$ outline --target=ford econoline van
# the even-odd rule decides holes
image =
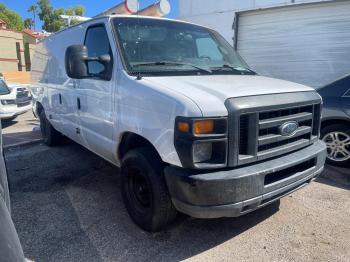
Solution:
[[[63,134],[115,165],[121,167],[121,190],[126,209],[135,223],[145,230],[152,231],[162,230],[174,220],[178,211],[197,218],[236,217],[265,206],[308,184],[323,171],[326,145],[319,140],[321,109],[321,98],[313,89],[303,85],[261,76],[254,72],[218,33],[206,27],[174,20],[148,17],[111,15],[92,19],[61,31],[47,38],[37,46],[32,76],[37,91],[34,111],[39,116],[43,138],[48,146],[57,145]]]

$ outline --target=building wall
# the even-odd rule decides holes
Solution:
[[[230,44],[233,44],[233,40],[234,32],[232,28],[234,20],[235,12],[239,11],[278,6],[306,3],[330,1],[333,0],[215,0],[217,1],[209,0],[179,0],[179,19],[207,26],[219,32],[228,40]]]
[[[36,42],[36,38],[33,37],[28,35],[29,34],[23,33],[23,39],[24,43],[34,44],[35,46]]]
[[[4,74],[8,82],[26,83],[30,83],[30,76],[29,72],[31,68],[31,62],[33,59],[36,43],[36,39],[24,33],[6,29],[0,29],[0,72]],[[16,43],[19,43],[19,51],[20,61],[18,58],[18,54],[17,50]],[[27,60],[25,55],[26,51],[29,54],[29,60],[27,54]],[[24,50],[26,49],[26,43],[28,43],[28,51]]]
[[[19,43],[20,47],[20,55],[22,63],[23,64],[19,65],[23,67],[24,63],[24,59],[23,38],[22,33],[4,29],[0,29],[0,70],[1,72],[6,71],[14,71],[12,70],[18,71],[18,64],[19,62],[17,54],[16,43]]]

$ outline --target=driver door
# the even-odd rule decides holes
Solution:
[[[104,158],[111,160],[113,159],[113,129],[116,118],[115,115],[114,98],[115,87],[115,74],[113,74],[113,68],[114,64],[113,57],[115,57],[112,50],[110,41],[111,37],[108,32],[105,24],[101,22],[87,25],[84,43],[88,50],[89,57],[97,57],[108,54],[111,58],[108,66],[103,65],[99,62],[95,61],[88,62],[88,66],[89,74],[94,76],[87,79],[79,80],[76,95],[77,114],[81,130],[80,133],[83,145]]]

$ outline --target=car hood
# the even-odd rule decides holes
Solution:
[[[200,75],[198,76],[182,76],[160,77],[145,77],[144,81],[150,82],[154,86],[164,87],[180,93],[189,98],[199,107],[202,112],[203,116],[216,116],[227,115],[227,111],[224,103],[228,98],[250,96],[256,95],[275,94],[294,92],[316,91],[313,89],[303,85],[287,81],[260,76],[244,75],[212,75],[206,76]]]

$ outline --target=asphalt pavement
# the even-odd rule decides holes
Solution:
[[[12,206],[12,214],[26,257],[34,261],[176,261],[184,260],[193,261],[350,261],[350,170],[327,166],[322,176],[310,185],[272,205],[238,218],[209,219],[205,220],[195,219],[182,215],[173,226],[164,232],[153,234],[142,231],[130,220],[122,202],[119,187],[119,169],[66,138],[60,146],[49,148],[37,141],[31,144],[30,135],[40,139],[37,121],[31,117],[31,113],[27,113],[10,125],[4,127],[4,138],[7,143],[5,154],[9,176]],[[17,139],[11,140],[17,134]]]
[[[280,205],[275,204],[238,218],[230,218],[203,220],[180,216],[177,222],[165,232],[154,234],[147,233],[138,228],[129,218],[121,199],[119,187],[119,170],[95,155],[73,142],[66,140],[63,144],[52,149],[40,144],[12,147],[5,150],[10,186],[12,205],[12,215],[22,243],[26,257],[35,261],[178,261],[182,260],[197,261],[349,261],[350,253],[350,180],[348,170],[328,167],[321,178],[304,188],[281,200]]]
[[[5,148],[9,146],[18,145],[26,143],[30,143],[35,142],[41,139],[39,120],[33,116],[32,110],[25,113],[18,116],[12,120],[2,120],[2,127],[3,145]]]

